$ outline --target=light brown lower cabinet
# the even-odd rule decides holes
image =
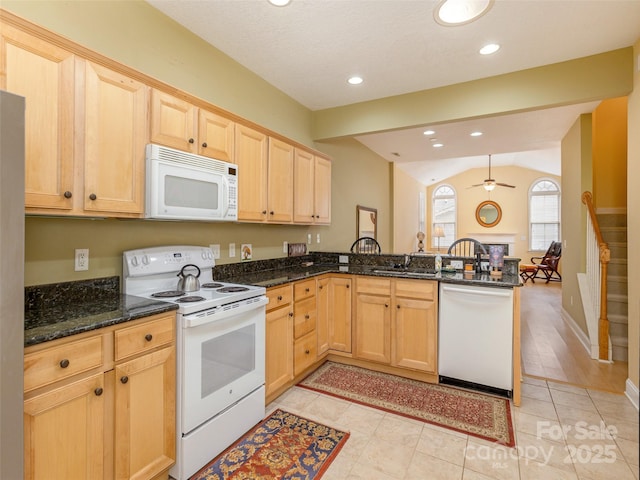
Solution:
[[[292,302],[293,294],[291,284],[267,289],[267,295],[269,299],[266,316],[266,335],[265,384],[266,398],[269,399],[287,386],[294,379],[293,332],[293,306]]]
[[[25,389],[24,396],[24,429],[25,479],[114,479],[153,479],[166,472],[175,460],[175,313],[167,313],[26,348],[24,364]],[[86,344],[92,347],[88,362]],[[114,352],[124,352],[117,361]]]

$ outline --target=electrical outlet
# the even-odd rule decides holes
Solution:
[[[320,233],[317,233],[316,241],[318,244],[321,243],[320,237]]]
[[[462,270],[463,268],[463,261],[461,260],[451,260],[449,265],[457,270]]]
[[[228,254],[229,258],[232,258],[236,256],[236,247],[235,243],[230,243],[229,245]]]
[[[485,272],[488,271],[489,271],[489,262],[482,261],[480,265],[481,265],[481,271]]]
[[[284,254],[288,254],[288,243],[289,242],[285,241],[283,243],[283,252]]]
[[[75,271],[85,271],[89,269],[89,249],[75,249]]]
[[[348,255],[339,255],[339,263],[349,263],[349,259]]]
[[[312,235],[310,232],[307,236],[307,243],[310,244],[312,243]]]
[[[218,244],[210,244],[210,247],[212,251],[214,259],[220,259],[220,245]]]

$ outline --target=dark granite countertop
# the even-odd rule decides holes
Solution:
[[[216,276],[217,280],[235,283],[263,286],[268,288],[328,273],[338,273],[382,277],[415,279],[434,280],[445,283],[482,286],[486,287],[511,288],[521,286],[521,278],[516,274],[503,273],[501,278],[492,277],[488,272],[476,273],[464,273],[460,271],[434,273],[429,269],[395,269],[390,267],[366,265],[332,264],[314,264],[306,266],[293,266],[277,269],[253,271],[249,273],[240,272],[227,276]]]
[[[26,288],[24,347],[30,346],[49,341],[173,310],[178,309],[177,304],[120,294],[118,277],[78,282],[70,282]]]

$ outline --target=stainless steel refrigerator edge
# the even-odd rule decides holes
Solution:
[[[23,474],[23,356],[24,334],[24,193],[25,121],[25,98],[4,91],[0,91],[0,357],[1,361],[0,376],[0,479],[23,479]]]

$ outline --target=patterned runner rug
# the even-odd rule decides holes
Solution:
[[[278,409],[232,446],[193,476],[190,480],[256,479],[265,480],[295,479],[302,480],[319,479],[337,455],[349,436],[349,434],[306,419]]]
[[[507,399],[452,387],[426,383],[352,366],[327,362],[297,385],[301,387],[342,398],[365,405],[444,427],[511,447],[515,445],[510,404]]]

